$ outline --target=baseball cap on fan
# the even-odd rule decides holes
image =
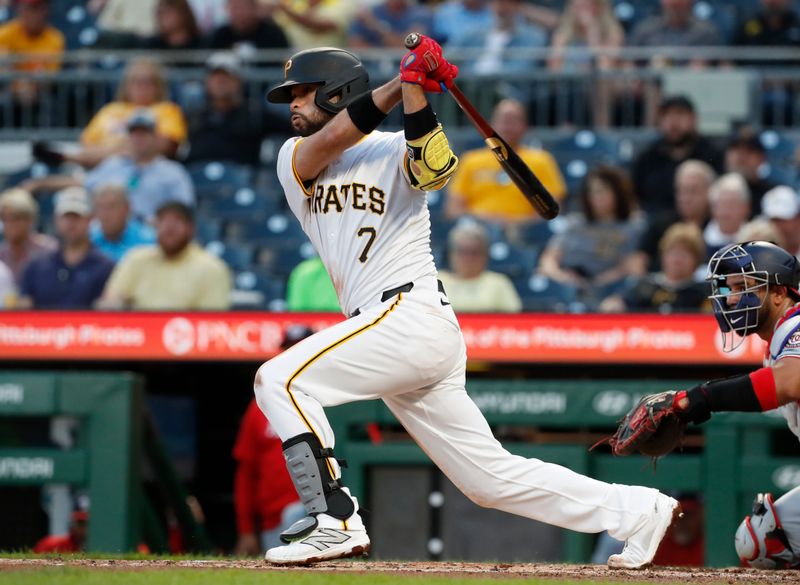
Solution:
[[[56,199],[54,211],[54,215],[57,217],[72,213],[85,217],[92,215],[92,206],[89,194],[83,187],[70,187],[59,191],[56,195]]]
[[[138,129],[154,130],[156,126],[156,120],[154,115],[148,109],[139,109],[132,114],[127,121],[127,129],[130,133],[131,130]]]
[[[800,195],[792,188],[784,185],[780,185],[769,190],[764,196],[762,200],[762,212],[768,219],[781,219],[785,220],[792,219],[800,215]]]
[[[242,74],[241,62],[239,58],[235,53],[227,51],[220,51],[212,54],[206,61],[205,66],[208,72],[223,71],[234,77],[241,78]]]

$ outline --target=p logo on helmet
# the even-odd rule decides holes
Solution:
[[[284,79],[288,78],[288,73],[292,66],[292,60],[291,58],[286,61],[286,62],[284,66]]]

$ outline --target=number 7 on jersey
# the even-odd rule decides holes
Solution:
[[[368,255],[376,237],[376,231],[374,227],[363,227],[358,230],[357,235],[359,237],[363,237],[365,234],[369,236],[365,246],[358,259],[361,263],[365,263],[368,259]]]

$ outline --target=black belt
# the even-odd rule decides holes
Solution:
[[[385,291],[381,294],[381,302],[384,302],[402,293],[411,291],[415,285],[412,281],[405,284]],[[442,282],[437,279],[438,291],[444,294],[445,292]],[[358,308],[353,312],[349,316],[350,318],[360,315],[360,309]]]

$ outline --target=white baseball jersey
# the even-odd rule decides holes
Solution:
[[[326,168],[311,185],[301,183],[293,165],[295,147],[303,138],[290,138],[281,148],[277,162],[278,176],[290,206],[321,258],[332,280],[344,313],[348,315],[381,297],[381,292],[437,274],[430,248],[430,222],[425,193],[409,186],[403,166],[406,149],[404,134],[374,131],[346,151]]]
[[[800,302],[791,307],[777,324],[764,359],[764,366],[773,366],[779,359],[790,358],[800,358]],[[800,438],[800,404],[792,402],[778,408],[786,420],[791,431]]]

